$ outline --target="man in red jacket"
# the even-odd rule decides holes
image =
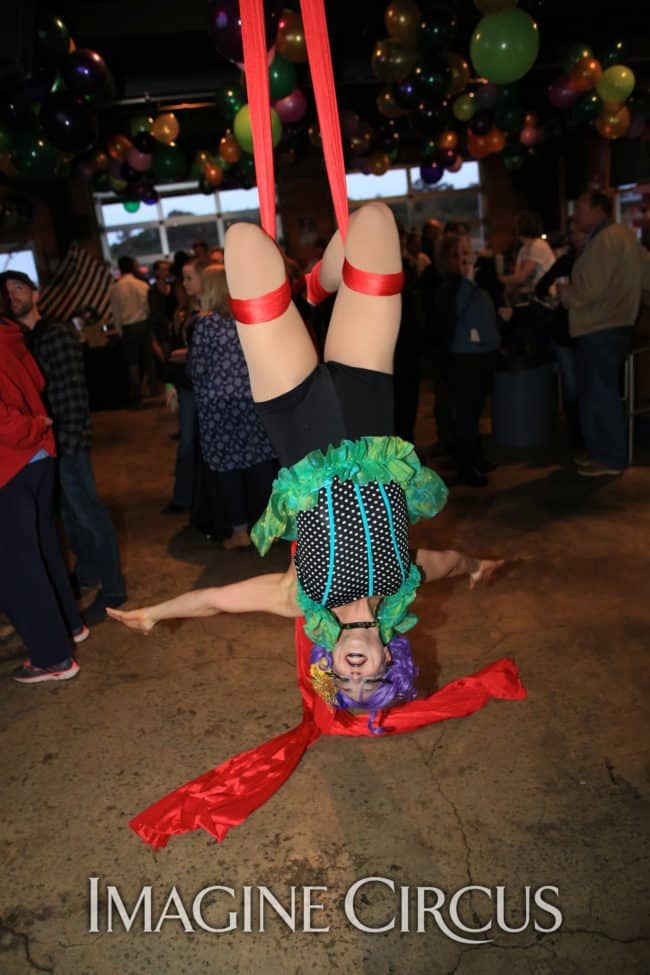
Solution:
[[[28,648],[30,658],[10,675],[20,684],[72,679],[80,670],[73,656],[74,645],[90,634],[77,609],[60,548],[54,518],[53,504],[55,448],[51,420],[46,414],[41,398],[44,382],[34,360],[26,347],[19,326],[5,316],[3,303],[0,299],[0,608],[8,617]]]

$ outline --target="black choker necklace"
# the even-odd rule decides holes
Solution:
[[[345,623],[340,624],[340,630],[348,630],[358,628],[368,628],[377,627],[377,621],[358,621],[356,622]]]

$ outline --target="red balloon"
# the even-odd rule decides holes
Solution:
[[[274,107],[283,123],[288,124],[292,124],[300,121],[306,113],[307,107],[307,101],[302,91],[298,87],[288,95],[274,103]]]
[[[578,97],[579,92],[572,84],[572,79],[570,75],[562,75],[553,82],[549,87],[549,100],[554,107],[561,109],[567,109],[573,106]]]

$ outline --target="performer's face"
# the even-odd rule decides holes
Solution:
[[[382,644],[376,629],[352,629],[343,631],[332,653],[332,667],[336,689],[344,692],[353,699],[362,703],[375,692],[384,678],[386,669],[391,659],[389,650]]]

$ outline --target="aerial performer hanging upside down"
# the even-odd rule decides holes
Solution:
[[[153,847],[163,847],[171,836],[201,827],[219,839],[268,799],[293,771],[305,749],[322,734],[391,735],[474,712],[492,698],[519,699],[526,696],[513,663],[505,658],[424,698],[416,699],[416,669],[405,634],[418,620],[410,611],[419,583],[468,573],[472,585],[490,576],[501,563],[470,558],[457,552],[409,551],[408,524],[435,515],[446,502],[447,489],[436,473],[421,465],[412,445],[393,436],[393,353],[400,321],[402,268],[398,236],[392,212],[382,203],[369,203],[347,219],[338,206],[339,227],[307,284],[312,301],[337,292],[322,363],[318,362],[309,334],[292,300],[283,258],[269,233],[253,224],[236,224],[226,232],[225,263],[232,310],[249,371],[253,399],[282,465],[266,510],[250,534],[263,556],[278,538],[293,540],[291,565],[286,572],[259,576],[233,585],[190,592],[153,607],[109,614],[127,625],[148,632],[159,620],[234,612],[265,611],[296,619],[296,659],[304,718],[297,728],[234,758],[175,791],[132,820],[131,827]],[[314,37],[323,37],[322,0],[303,0],[302,8],[322,131],[324,123],[315,68]],[[260,0],[240,0],[247,74],[252,52],[246,17],[260,16]],[[267,162],[256,153],[263,226],[272,230],[276,216],[259,174]],[[265,143],[264,92],[257,114],[251,109],[256,147]],[[262,37],[252,54],[264,67],[257,86],[248,81],[251,94],[267,78]],[[327,170],[333,183],[331,153]]]

